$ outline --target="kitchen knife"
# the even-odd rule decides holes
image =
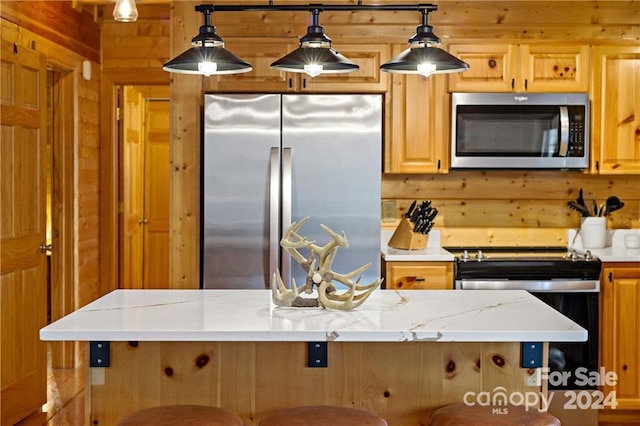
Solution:
[[[414,200],[405,214],[405,218],[410,218],[416,206],[417,201],[415,200]]]

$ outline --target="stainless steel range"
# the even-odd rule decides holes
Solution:
[[[601,269],[601,261],[589,251],[568,250],[564,247],[448,247],[447,250],[452,252],[456,258],[455,286],[459,289],[522,289],[540,292],[575,291],[599,292],[599,277]]]
[[[597,389],[596,385],[582,382],[583,373],[597,371],[599,365],[598,360],[598,302],[600,286],[599,279],[602,265],[600,260],[588,251],[569,250],[564,247],[444,247],[455,255],[455,289],[465,290],[502,289],[507,290],[524,289],[585,328],[588,332],[588,341],[576,343],[550,343],[548,360],[550,373],[557,372],[555,377],[563,374],[568,379],[558,382],[549,381],[549,389]]]

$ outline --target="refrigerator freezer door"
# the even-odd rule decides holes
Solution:
[[[274,147],[276,160],[280,162],[280,118],[281,96],[272,94],[244,95],[224,95],[206,94],[204,104],[204,137],[202,155],[202,192],[203,207],[202,222],[202,288],[265,288],[270,285],[269,270],[269,219],[272,208],[270,204],[271,186],[271,152]]]
[[[298,233],[322,246],[332,239],[319,225],[324,224],[336,232],[345,231],[350,246],[338,250],[333,266],[335,272],[348,273],[367,263],[373,264],[364,274],[362,283],[367,284],[380,278],[380,209],[381,187],[382,127],[382,95],[305,94],[297,95],[283,95],[282,139],[283,149],[291,148],[291,194],[282,193],[283,200],[291,196],[291,221],[298,221],[307,216],[311,218]],[[292,262],[292,275],[298,285],[304,283],[305,273],[297,263]],[[281,224],[284,230],[290,225],[288,221]]]

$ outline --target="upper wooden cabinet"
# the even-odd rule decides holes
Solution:
[[[593,110],[591,115],[593,119],[592,130],[592,172],[603,174],[640,174],[640,45],[629,46],[593,47],[593,88],[592,99]]]
[[[388,90],[388,75],[380,71],[379,66],[389,59],[390,46],[383,44],[341,44],[333,47],[339,49],[340,53],[359,65],[360,69],[351,73],[323,75],[312,78],[302,73],[291,73],[279,71],[271,68],[271,64],[286,54],[296,49],[300,45],[294,40],[289,38],[277,39],[225,38],[225,47],[252,65],[254,69],[248,73],[220,76],[207,84],[207,89],[219,91],[262,92],[285,92],[289,91],[330,92],[384,92]]]
[[[506,43],[489,43],[478,41],[477,43],[461,44],[451,44],[446,48],[449,52],[470,65],[470,69],[464,72],[451,74],[449,78],[449,91],[456,92],[587,92],[589,88],[589,46],[585,45],[514,44]]]
[[[446,75],[433,75],[427,78],[419,75],[392,74],[391,95],[391,130],[386,142],[385,173],[444,173],[448,172],[449,98],[445,91]],[[394,46],[394,52],[398,53],[406,48],[406,45]]]

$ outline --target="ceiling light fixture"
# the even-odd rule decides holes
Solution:
[[[121,22],[133,22],[137,20],[138,16],[138,11],[135,4],[135,0],[116,0],[115,6],[113,12],[113,16],[114,20]]]
[[[419,11],[422,15],[422,25],[418,26],[416,34],[409,40],[409,48],[379,67],[383,72],[409,74],[420,74],[426,77],[432,74],[459,72],[469,69],[469,65],[440,48],[440,39],[433,33],[433,29],[428,23],[428,13],[437,10],[437,6],[432,4],[372,5],[364,5],[358,0],[357,5],[345,4],[274,5],[272,0],[265,5],[225,5],[215,6],[215,12],[266,11],[310,11],[312,15],[312,24],[308,27],[306,35],[300,38],[300,47],[271,64],[271,68],[288,72],[306,73],[313,77],[321,74],[353,72],[359,69],[358,65],[352,62],[331,47],[331,39],[325,35],[323,27],[318,24],[320,11]],[[194,9],[204,15],[204,25],[200,27],[200,32],[192,41],[193,47],[170,61],[164,64],[163,69],[170,72],[205,75],[245,73],[252,70],[251,65],[224,48],[224,42],[216,33],[216,29],[210,22],[210,16],[214,10],[214,5],[197,5]]]
[[[224,48],[224,41],[216,32],[215,26],[211,25],[211,14],[214,9],[214,5],[197,5],[194,10],[202,13],[204,18],[204,23],[199,30],[199,34],[192,39],[192,47],[175,58],[164,64],[163,70],[170,72],[188,74],[198,74],[206,76],[225,74],[233,74],[249,72],[253,69],[251,65],[240,58],[228,50]]]
[[[318,24],[319,19],[320,7],[311,7],[312,19],[312,23],[307,30],[307,34],[300,39],[300,47],[271,64],[271,68],[283,71],[290,72],[305,73],[312,77],[315,77],[321,74],[336,73],[346,73],[355,71],[359,69],[358,65],[352,62],[331,47],[331,39],[324,34],[323,27]]]
[[[419,10],[422,15],[422,25],[418,26],[416,34],[409,40],[409,48],[404,51],[381,66],[381,70],[389,73],[412,74],[419,74],[427,77],[432,74],[462,72],[469,69],[469,65],[445,51],[439,48],[441,43],[439,38],[433,33],[433,27],[428,24],[428,16],[429,12],[437,10],[437,5],[420,5]]]

